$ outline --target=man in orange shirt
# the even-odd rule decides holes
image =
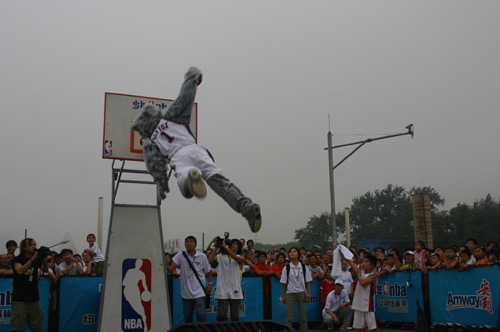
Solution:
[[[276,262],[272,265],[272,269],[275,276],[279,279],[281,279],[281,277],[282,271],[285,265],[286,256],[281,251],[277,256]]]
[[[270,278],[274,273],[270,265],[267,265],[266,262],[267,256],[265,252],[258,251],[257,256],[258,261],[254,268],[254,273],[259,276],[263,276],[264,300],[264,319],[271,319],[270,310],[271,305],[270,288],[271,287]]]

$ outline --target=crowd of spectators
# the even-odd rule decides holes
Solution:
[[[41,265],[38,270],[38,277],[50,278],[54,283],[63,276],[102,276],[104,268],[104,256],[95,242],[96,239],[94,234],[88,234],[87,239],[89,247],[84,250],[81,255],[77,253],[73,253],[72,249],[63,249],[59,252],[55,251],[51,251],[48,255],[41,260]],[[0,254],[0,277],[13,277],[13,268],[12,263],[18,246],[17,242],[13,240],[9,240],[6,244],[7,253]]]
[[[421,270],[425,272],[430,271],[455,269],[461,271],[475,267],[485,267],[500,264],[498,243],[491,241],[484,247],[479,245],[477,239],[469,238],[464,246],[437,247],[433,249],[426,248],[424,242],[417,241],[414,248],[408,248],[401,253],[397,248],[392,247],[387,251],[380,247],[374,249],[349,247],[354,255],[354,262],[359,264],[363,257],[367,255],[375,256],[378,262],[375,271],[378,276],[396,272]],[[39,271],[40,276],[49,278],[55,281],[65,275],[94,276],[102,276],[104,267],[104,256],[95,242],[95,234],[88,234],[87,239],[89,246],[81,254],[73,253],[71,249],[63,249],[59,252],[53,251],[45,258]],[[248,275],[262,276],[267,279],[272,276],[280,278],[282,269],[289,263],[289,259],[286,248],[272,249],[266,252],[254,249],[254,240],[239,239],[244,247],[243,254],[245,261],[244,272]],[[309,269],[313,279],[325,279],[327,272],[333,264],[333,245],[325,252],[309,250],[303,247],[299,249],[299,258]],[[17,241],[11,240],[6,243],[7,252],[0,254],[0,276],[12,277],[12,263],[17,248]],[[345,283],[345,288],[349,293],[350,287],[348,265],[343,263],[344,274],[341,280]],[[165,253],[165,264],[169,266],[175,253]],[[211,242],[204,252],[208,257],[213,250]],[[182,271],[178,269],[169,274],[178,277]],[[334,279],[331,283],[333,288]]]
[[[486,247],[480,246],[475,238],[469,238],[465,245],[459,247],[455,245],[444,248],[439,246],[434,249],[427,249],[423,241],[417,241],[414,248],[408,248],[401,252],[396,247],[391,247],[388,251],[380,247],[372,249],[366,248],[358,248],[350,245],[349,250],[355,255],[353,260],[358,266],[363,257],[370,255],[378,258],[375,273],[379,276],[389,273],[408,271],[419,271],[454,270],[463,271],[469,268],[478,267],[486,267],[500,264],[499,245],[491,240]],[[267,251],[254,250],[254,240],[239,239],[244,247],[243,254],[246,260],[245,272],[249,275],[274,276],[280,278],[283,267],[289,263],[289,259],[286,248],[274,249]],[[333,245],[330,245],[326,253],[317,250],[313,251],[302,247],[300,249],[299,259],[306,265],[311,272],[313,279],[324,279],[327,271],[333,264]],[[171,259],[177,253],[165,253],[166,265],[170,264]],[[211,242],[204,252],[208,257],[213,250]],[[343,266],[345,274],[350,270],[348,264],[344,262]],[[173,274],[178,276],[181,272],[177,269]]]
[[[350,246],[349,250],[353,253],[353,263],[359,268],[364,258],[369,257],[377,262],[373,271],[378,278],[388,273],[415,271],[427,272],[441,270],[456,270],[460,272],[473,268],[480,268],[498,265],[500,261],[498,243],[491,241],[484,247],[480,246],[475,238],[469,238],[463,246],[436,247],[435,249],[427,249],[423,241],[416,241],[414,248],[407,248],[401,252],[396,247],[391,247],[388,251],[380,247],[372,249]],[[325,253],[318,250],[309,250],[303,247],[299,248],[299,258],[307,267],[313,279],[320,279],[320,296],[323,307],[327,301],[329,293],[336,290],[335,284],[340,284],[342,288],[352,301],[358,277],[348,262],[342,261],[342,271],[335,281],[332,277],[331,273],[334,257],[334,248],[332,244]],[[268,295],[270,284],[270,278],[276,277],[280,281],[282,272],[291,261],[286,248],[272,249],[268,251],[255,250],[253,240],[239,239],[244,247],[243,254],[245,259],[244,276],[260,276],[264,278],[264,296]],[[209,256],[214,249],[211,242],[204,252]],[[166,260],[167,266],[175,253],[166,253]],[[179,276],[183,271],[177,270],[172,275]],[[325,322],[329,325],[333,322],[323,321],[321,327],[325,326]],[[349,323],[344,329],[350,329]],[[214,269],[213,274],[217,275]]]

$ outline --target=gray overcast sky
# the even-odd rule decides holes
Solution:
[[[330,113],[335,145],[371,137],[339,134],[381,134],[403,132],[408,123],[415,124],[415,139],[405,136],[368,144],[335,171],[337,210],[349,206],[353,198],[391,183],[406,187],[432,185],[447,201],[446,210],[461,202],[470,203],[491,193],[496,200],[500,195],[500,156],[498,152],[500,112],[500,1],[390,1],[66,1],[1,1],[0,8],[1,77],[0,96],[3,118],[0,123],[1,179],[1,236],[21,240],[25,230],[41,244],[54,244],[68,233],[82,251],[86,234],[97,230],[97,198],[105,197],[105,237],[109,221],[111,185],[111,161],[101,159],[105,91],[162,98],[176,98],[187,67],[197,65],[204,73],[204,83],[198,88],[199,118],[199,143],[209,148],[226,176],[262,207],[264,222],[261,232],[253,236],[244,219],[236,214],[211,190],[204,201],[183,199],[172,179],[170,195],[162,205],[164,240],[194,235],[200,239],[203,231],[207,239],[229,230],[232,236],[272,243],[292,241],[296,229],[305,226],[310,217],[330,210],[327,147],[328,117]],[[122,186],[118,202],[142,203],[153,202],[151,188]],[[335,161],[340,161],[351,149],[335,150]],[[127,162],[127,168],[144,168],[140,162]]]

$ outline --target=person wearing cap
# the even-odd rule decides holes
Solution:
[[[335,325],[340,325],[340,330],[352,330],[352,326],[354,313],[350,305],[351,303],[347,292],[344,288],[343,282],[338,279],[335,282],[334,290],[328,294],[322,314],[324,320],[328,327],[328,331],[333,330]]]
[[[406,251],[404,261],[404,265],[400,267],[400,270],[398,271],[412,271],[414,268],[414,252],[412,251]]]

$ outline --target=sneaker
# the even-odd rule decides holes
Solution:
[[[342,331],[353,330],[353,327],[351,327],[341,326],[340,329]]]
[[[189,173],[188,177],[188,181],[186,183],[190,192],[195,196],[199,198],[204,198],[206,195],[206,188],[202,178],[201,175],[198,170],[191,170]]]
[[[250,228],[252,232],[257,233],[260,229],[262,224],[262,220],[260,211],[260,207],[258,204],[252,203],[244,208],[242,214],[247,220]]]
[[[332,331],[335,329],[332,327],[328,327],[327,329],[328,331]]]

